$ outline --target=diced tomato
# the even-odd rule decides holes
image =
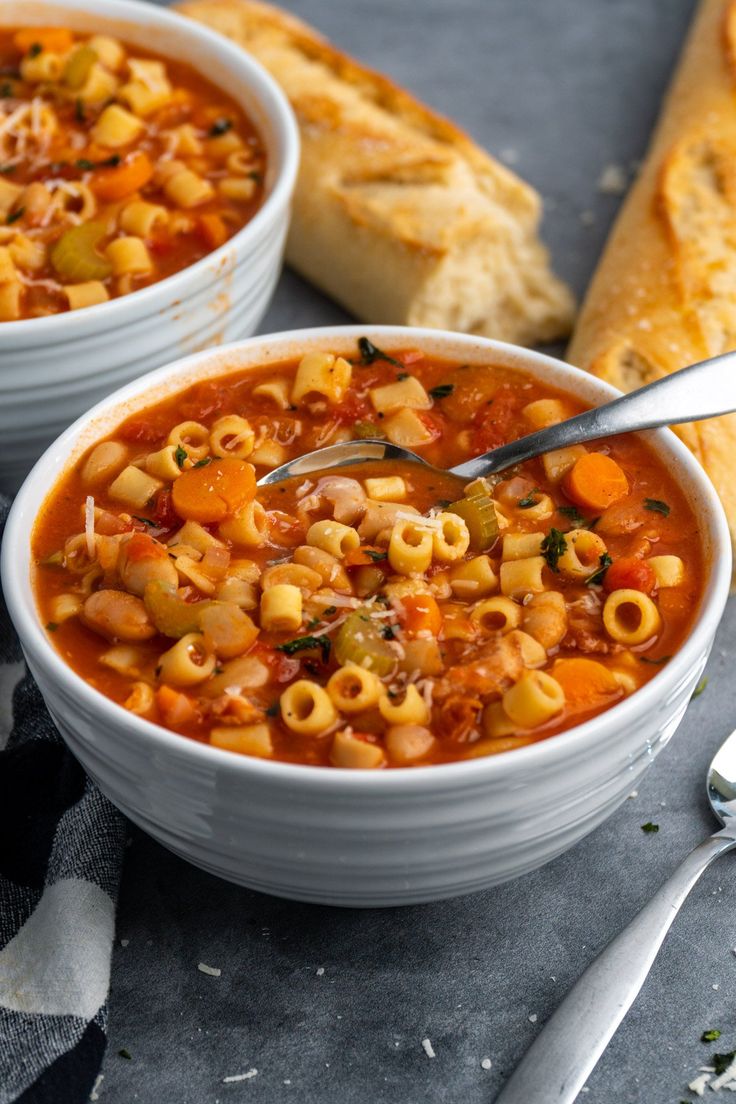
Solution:
[[[126,441],[147,444],[156,444],[160,439],[161,435],[155,424],[149,421],[142,419],[133,419],[123,424],[116,432],[116,436]]]
[[[609,592],[620,589],[634,589],[650,595],[654,588],[656,581],[655,573],[647,562],[635,557],[622,557],[613,563],[608,569],[604,577],[603,584],[604,589]]]
[[[492,401],[478,411],[473,419],[472,447],[474,453],[478,454],[491,450],[519,436],[518,432],[514,430],[513,424],[518,415],[520,399],[508,386],[502,386],[496,393]]]
[[[350,425],[357,421],[364,420],[372,421],[377,417],[368,398],[355,395],[351,395],[334,409],[333,414],[340,425]]]
[[[171,529],[179,525],[181,519],[177,515],[173,507],[172,494],[170,488],[164,488],[156,493],[153,512],[153,519],[160,528],[167,529]]]
[[[166,726],[177,728],[197,720],[198,716],[196,706],[187,695],[175,690],[164,684],[160,686],[156,692],[156,702],[163,722]]]
[[[410,595],[401,599],[401,608],[399,614],[403,629],[409,637],[426,636],[436,637],[440,632],[443,621],[442,614],[436,600],[430,595]]]
[[[397,354],[396,359],[400,360],[403,364],[407,366],[415,364],[425,359],[425,354],[419,350],[407,350],[407,351]]]

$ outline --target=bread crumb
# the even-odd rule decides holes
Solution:
[[[435,1058],[436,1055],[431,1042],[429,1038],[424,1038],[421,1043],[423,1050],[424,1048],[425,1053],[428,1058]]]
[[[492,1060],[488,1057],[486,1057],[481,1060],[481,1067],[485,1070],[490,1070],[492,1067]]]
[[[539,1016],[535,1013],[528,1015],[528,1018],[529,1022],[533,1024],[537,1022]]]
[[[633,790],[628,796],[629,801],[630,800],[635,799],[638,795],[638,790]]]
[[[316,975],[319,976],[323,976],[325,972],[325,968],[324,967],[320,967],[316,969]]]
[[[617,164],[612,163],[604,167],[597,181],[597,189],[601,194],[616,195],[623,195],[627,189],[627,176],[623,167]]]
[[[221,977],[221,969],[210,966],[202,962],[200,962],[197,967],[199,971],[209,976],[217,977]]]

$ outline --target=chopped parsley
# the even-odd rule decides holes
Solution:
[[[642,825],[641,826],[642,831],[649,834],[656,833],[659,831],[659,825],[649,821]]]
[[[142,516],[135,515],[131,515],[134,519],[145,525],[149,527],[156,528],[156,523],[152,520]]]
[[[216,120],[209,129],[209,137],[216,137],[224,134],[231,130],[234,124],[229,118],[221,117]]]
[[[247,174],[248,178],[252,180],[257,184],[261,184],[263,181],[263,174],[257,171],[252,171]]]
[[[539,488],[533,488],[531,492],[526,496],[519,500],[517,504],[520,509],[527,509],[539,504],[539,499],[534,497],[534,496],[539,493]]]
[[[557,507],[557,512],[562,515],[568,518],[573,525],[577,527],[586,527],[588,523],[586,518],[583,517],[575,506],[568,506],[565,505]]]
[[[599,566],[597,570],[587,578],[586,583],[589,586],[601,584],[609,567],[612,565],[613,561],[609,554],[606,552],[599,556]]]
[[[736,1051],[731,1051],[733,1052],[718,1054],[720,1053],[713,1054],[712,1061],[717,1076],[725,1072],[725,1071],[731,1064],[736,1056]]]
[[[436,502],[436,506],[442,509],[446,509],[451,504],[451,500],[445,499],[440,499]]]
[[[387,624],[382,627],[381,633],[382,637],[387,640],[391,640],[395,638],[395,631],[394,626]]]
[[[59,626],[57,622],[49,621],[45,626],[47,631],[51,632],[55,632]]]
[[[709,679],[705,675],[699,682],[696,687],[691,696],[691,700],[692,700],[700,696],[705,690],[708,684]]]
[[[93,170],[100,167],[117,167],[121,161],[120,155],[115,154],[103,160],[97,161],[93,161],[85,158],[79,159],[75,162],[77,168],[84,171],[89,170]]]
[[[309,620],[306,627],[311,630],[317,627],[321,623],[319,618],[314,617]]]
[[[268,707],[265,712],[267,717],[276,717],[279,715],[280,709],[279,701],[277,700]]]
[[[19,207],[14,211],[9,214],[6,219],[6,224],[10,225],[22,218],[25,213],[25,207]]]
[[[367,366],[372,364],[378,360],[384,360],[403,371],[405,366],[397,359],[384,352],[376,346],[366,337],[362,337],[358,339],[358,347],[360,355],[360,365]]]
[[[121,1048],[118,1052],[119,1056],[127,1060],[132,1060],[132,1056],[129,1051],[125,1048]]]
[[[452,394],[455,388],[453,384],[441,384],[430,389],[428,393],[433,399],[441,399],[447,397]]]
[[[331,646],[331,642],[326,635],[318,637],[310,635],[306,635],[276,646],[276,650],[280,651],[287,655],[291,656],[301,651],[320,648],[323,663],[327,663],[330,655]]]
[[[670,513],[670,506],[665,502],[661,500],[649,498],[644,498],[644,505],[647,510],[658,513],[665,517],[668,517]]]
[[[178,467],[182,470],[184,462],[188,459],[188,455],[185,449],[180,445],[178,445],[175,450],[174,457]]]
[[[333,605],[326,607],[323,611],[323,615],[328,617],[334,615],[337,611],[337,607]]]
[[[214,675],[219,675],[223,673],[224,673],[224,667],[218,665],[214,667],[213,672]]]
[[[706,1043],[716,1041],[721,1035],[720,1030],[716,1029],[710,1029],[703,1032],[701,1036],[701,1042]]]
[[[41,43],[36,42],[32,44],[29,48],[27,52],[27,57],[31,58],[35,58],[42,52],[43,48]]]
[[[541,551],[543,556],[551,570],[558,572],[558,564],[559,558],[566,552],[567,544],[564,533],[553,527],[541,543]]]
[[[374,563],[376,562],[385,561],[387,558],[387,552],[370,549],[364,549],[364,554],[368,556]]]
[[[194,463],[193,468],[201,468],[206,466],[210,464],[212,460],[212,457],[206,457]]]

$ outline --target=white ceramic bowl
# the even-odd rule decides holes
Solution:
[[[437,331],[388,327],[336,327],[261,337],[182,360],[152,373],[111,396],[71,427],[37,463],[17,498],[9,517],[2,553],[2,580],[8,605],[28,661],[56,724],[76,756],[115,804],[165,846],[211,872],[262,891],[296,899],[349,906],[374,906],[423,902],[481,889],[530,871],[567,849],[599,824],[627,795],[678,725],[702,671],[728,594],[731,558],[727,524],[713,488],[694,459],[669,430],[650,434],[655,450],[678,478],[697,516],[707,563],[706,589],[691,634],[679,652],[645,687],[597,718],[543,742],[492,757],[446,765],[363,773],[251,759],[194,742],[132,715],[91,688],[65,664],[49,642],[36,610],[30,585],[30,533],[46,494],[66,466],[128,415],[196,381],[315,350],[353,353],[358,335],[365,334],[382,347],[418,346],[439,356],[517,367],[595,405],[618,394],[609,385],[541,354],[482,339]]]
[[[179,273],[134,293],[94,307],[43,318],[0,323],[0,436],[3,441],[3,462],[0,466],[0,490],[14,491],[42,451],[71,421],[112,390],[169,360],[253,333],[267,306],[279,274],[299,156],[298,130],[289,104],[278,86],[261,66],[222,37],[200,25],[148,3],[131,0],[5,0],[0,6],[0,26],[65,24],[75,30],[115,34],[129,42],[191,64],[243,106],[264,139],[268,154],[265,202],[253,219],[223,246]]]

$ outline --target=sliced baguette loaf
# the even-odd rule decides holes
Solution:
[[[302,137],[302,160],[286,257],[294,268],[363,321],[450,328],[522,343],[544,342],[568,334],[572,316],[572,299],[566,287],[550,272],[547,255],[537,236],[541,202],[536,192],[492,158],[462,132],[388,80],[337,51],[312,29],[279,9],[253,0],[186,0],[177,10],[218,30],[254,55],[282,85],[297,115]]]
[[[736,3],[732,0],[702,0],[640,173],[620,213],[584,303],[567,358],[627,391],[700,360],[736,349]],[[736,544],[736,414],[676,428],[677,432],[698,457],[716,486],[727,513],[732,535]]]

